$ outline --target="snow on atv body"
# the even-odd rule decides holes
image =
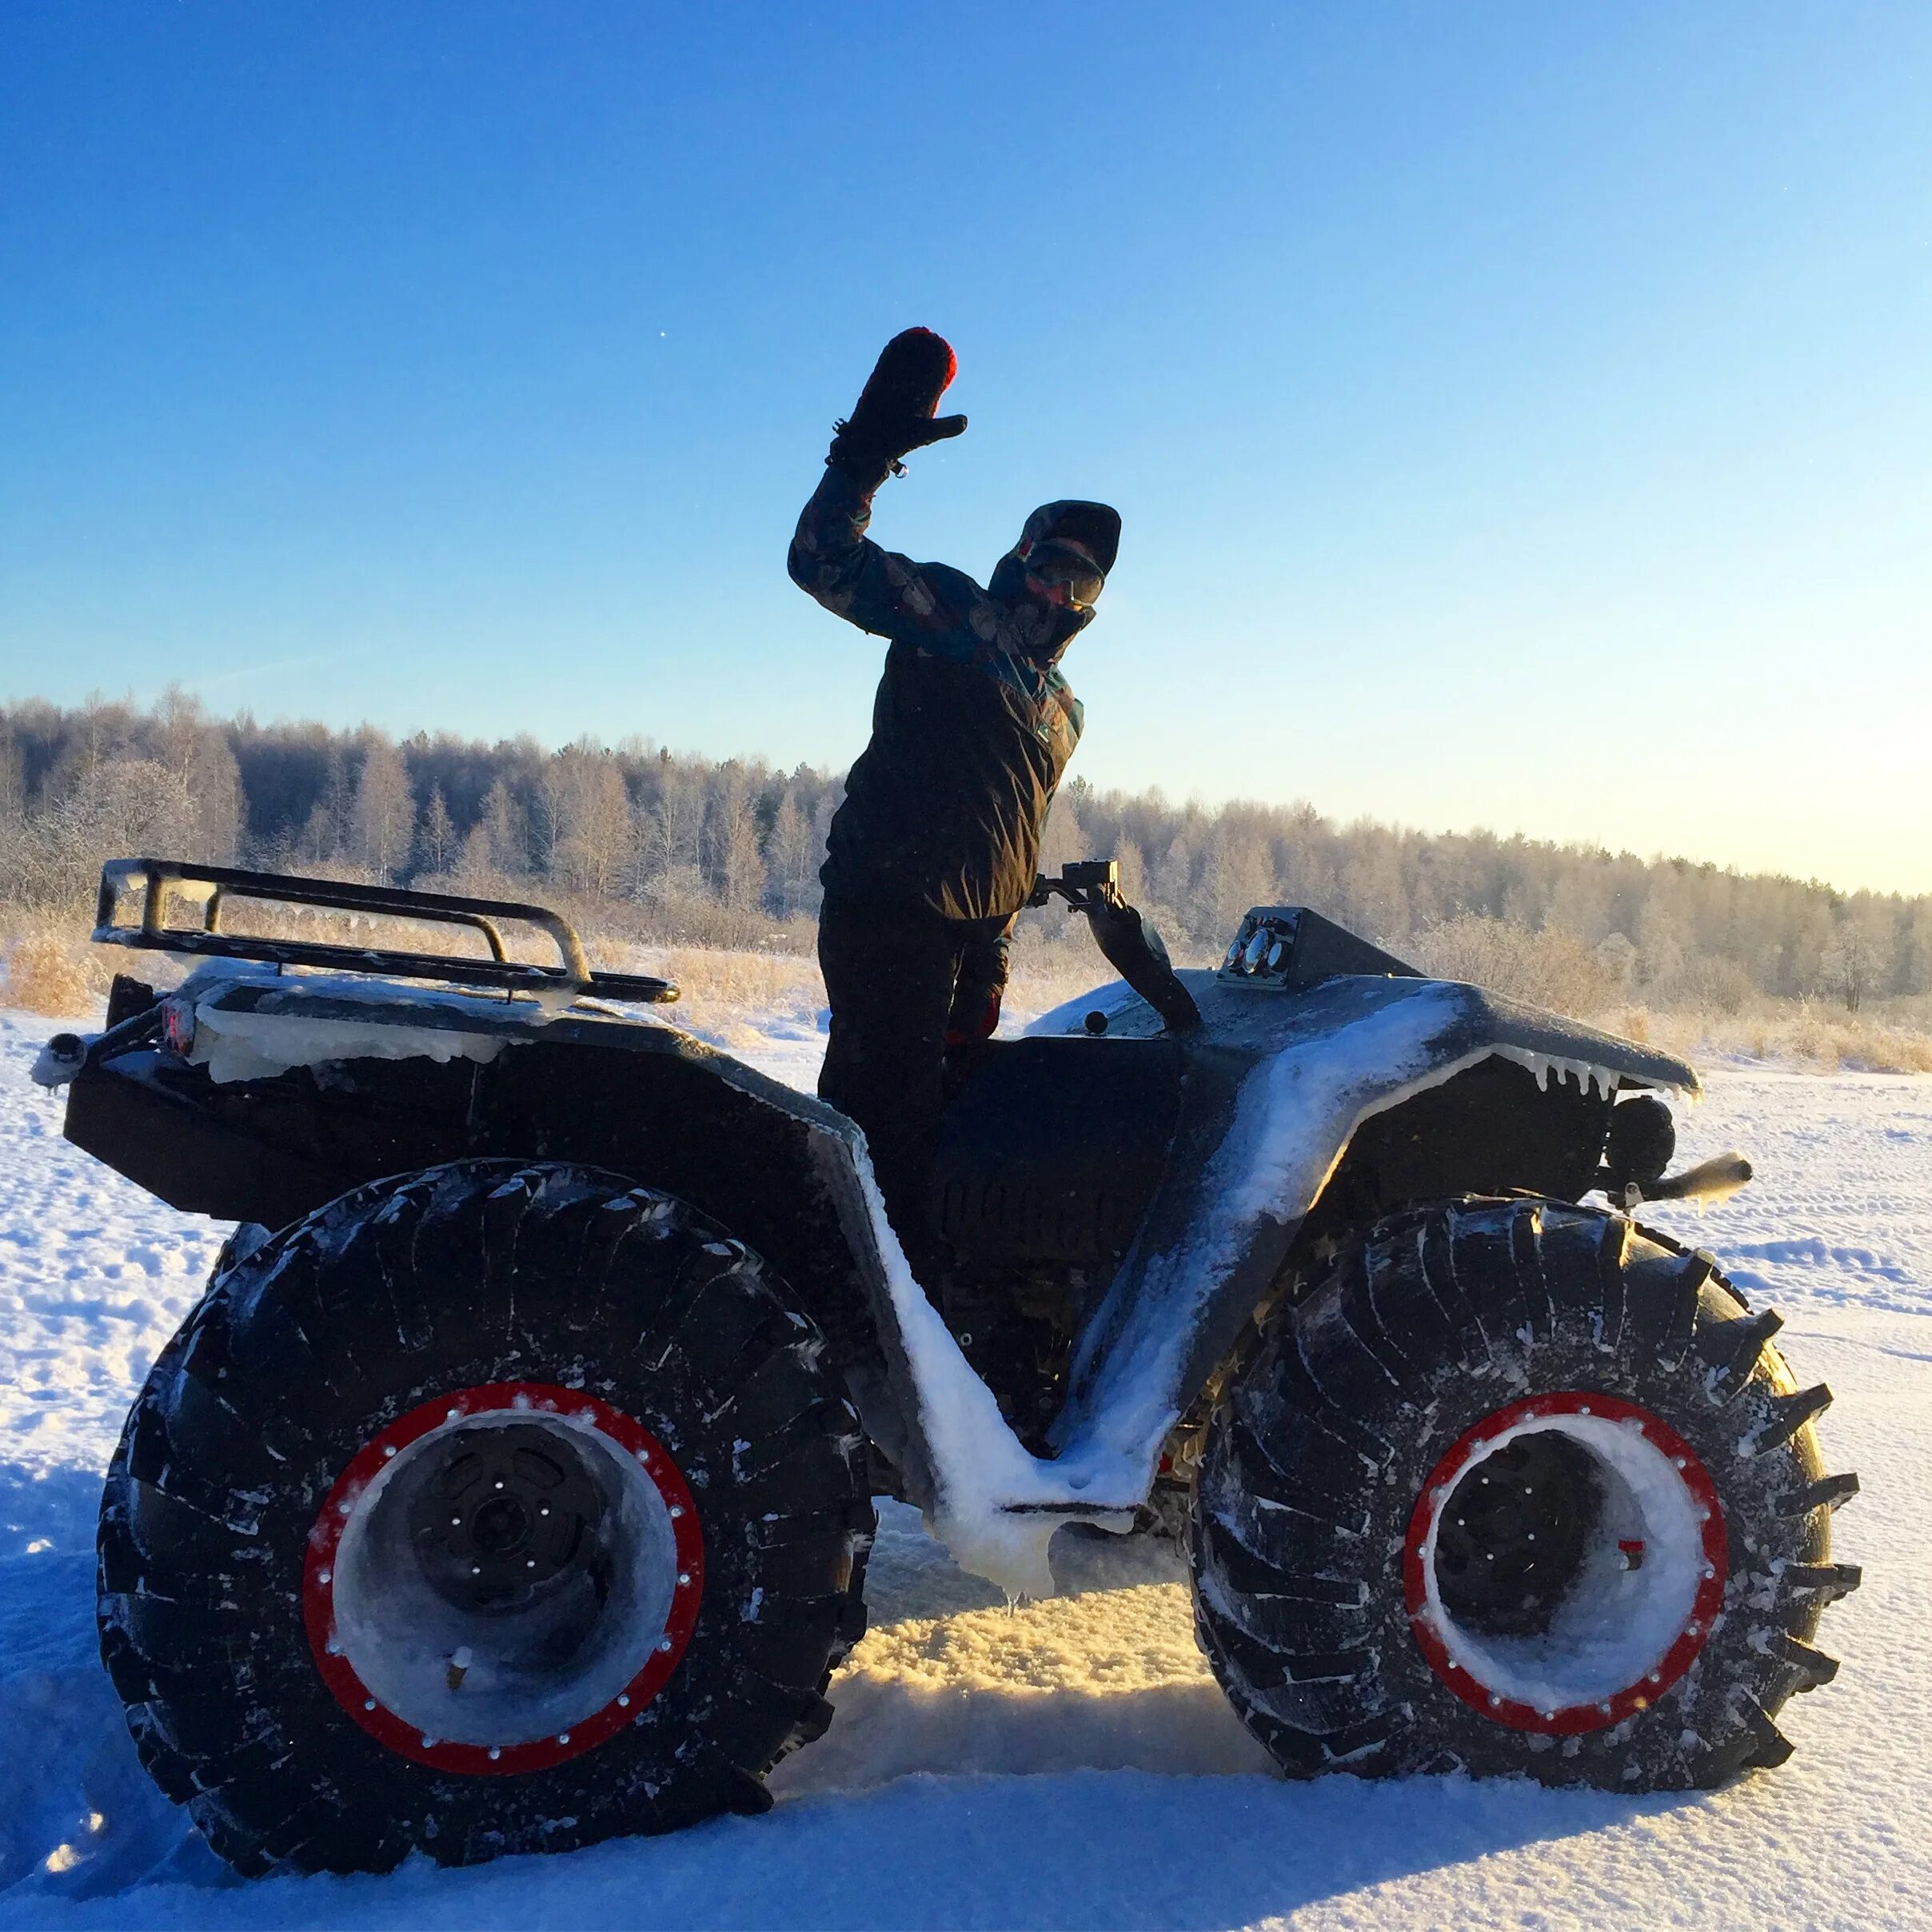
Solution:
[[[960,1563],[1020,1595],[1052,1591],[1048,1544],[1060,1527],[1188,1520],[1200,1636],[1237,1710],[1286,1769],[1519,1770],[1621,1787],[1708,1783],[1778,1754],[1775,1706],[1829,1672],[1805,1639],[1855,1574],[1828,1564],[1828,1516],[1850,1479],[1822,1478],[1805,1394],[1713,1264],[1580,1201],[1594,1185],[1655,1194],[1671,1149],[1631,1092],[1697,1089],[1693,1070],[1668,1056],[1409,968],[1305,910],[1255,908],[1217,973],[1175,973],[1093,864],[1066,890],[1128,980],[984,1050],[949,1107],[930,1208],[948,1263],[916,1283],[885,1218],[860,1132],[839,1114],[661,1024],[538,986],[537,1000],[408,986],[359,971],[292,978],[265,960],[214,959],[164,1001],[130,984],[72,1077],[68,1136],[176,1206],[280,1231],[230,1260],[135,1408],[103,1513],[103,1643],[150,1766],[238,1864],[381,1865],[415,1846],[452,1858],[661,1827],[751,1803],[776,1757],[824,1729],[829,1671],[861,1630],[868,1503],[858,1431]],[[173,1729],[166,1675],[233,1670],[155,1612],[184,1560],[165,1523],[185,1503],[237,1533],[267,1485],[306,1536],[300,1595],[309,1724],[356,1728],[428,1784],[390,1778],[380,1828],[366,1800],[329,1785],[307,1836],[231,1777],[218,1790]],[[605,1632],[559,1684],[531,1662],[565,1640],[544,1623],[521,1651],[502,1637],[505,1583],[463,1512],[425,1596],[409,1553],[471,1446],[498,1441],[572,1476],[583,1547],[617,1550],[616,1592],[656,1649]],[[674,1334],[639,1345],[616,1283],[651,1230],[678,1230],[681,1258],[655,1287]],[[723,1684],[737,1701],[696,1770],[635,1733],[718,1705]],[[766,1647],[754,1657],[714,1653],[713,1570]],[[277,1447],[275,1401],[305,1376],[329,1387]],[[705,1576],[676,1541],[687,1503],[704,1524]],[[179,942],[151,904],[123,943]],[[681,1484],[642,1486],[610,1443]],[[536,1781],[520,1806],[499,1790],[513,1771]],[[401,1623],[370,1606],[418,1595]],[[170,1472],[199,1457],[204,1489]]]

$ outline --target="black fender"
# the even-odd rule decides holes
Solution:
[[[1538,1081],[1563,1080],[1607,1101],[1621,1088],[1661,1086],[1696,1093],[1695,1072],[1674,1057],[1459,983],[1353,974],[1292,991],[1204,973],[1185,973],[1206,1026],[1188,1047],[1180,1120],[1163,1180],[1107,1295],[1079,1342],[1070,1400],[1052,1431],[1060,1467],[1081,1473],[1081,1491],[1093,1499],[1144,1496],[1164,1438],[1274,1285],[1295,1239],[1366,1124],[1491,1061],[1525,1070]],[[1122,987],[1101,997],[1112,1033],[1142,1034],[1159,1023]]]
[[[937,1486],[919,1419],[922,1410],[883,1244],[904,1269],[877,1198],[861,1132],[838,1112],[669,1025],[569,1012],[549,1017],[529,1004],[437,996],[359,980],[281,978],[226,967],[203,972],[179,996],[194,1015],[186,1052],[155,1043],[154,1027],[132,1039],[93,1041],[68,1090],[66,1136],[177,1209],[280,1228],[370,1181],[477,1156],[573,1162],[602,1168],[679,1196],[748,1243],[778,1270],[825,1335],[871,1438],[892,1462],[911,1499],[930,1508]]]

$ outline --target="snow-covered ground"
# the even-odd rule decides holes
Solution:
[[[1651,1211],[1718,1253],[1747,1293],[1778,1303],[1800,1379],[1828,1379],[1839,1400],[1822,1425],[1830,1466],[1859,1469],[1866,1491],[1838,1518],[1840,1555],[1866,1567],[1865,1588],[1830,1613],[1824,1643],[1845,1661],[1838,1683],[1786,1708],[1792,1762],[1716,1795],[1638,1799],[1454,1779],[1290,1784],[1276,1778],[1222,1701],[1194,1647],[1183,1586],[1155,1559],[1093,1551],[1073,1594],[1008,1615],[994,1591],[956,1570],[905,1510],[888,1507],[871,1573],[872,1630],[833,1691],[840,1715],[827,1737],[780,1768],[768,1817],[721,1820],[685,1835],[451,1873],[418,1863],[385,1879],[232,1881],[141,1774],[94,1649],[91,1549],[99,1475],[140,1375],[198,1292],[226,1230],[166,1211],[64,1143],[58,1102],[25,1079],[46,1022],[0,1015],[0,1922],[10,1926],[1118,1926],[1913,1927],[1932,1921],[1932,1671],[1924,1607],[1932,1598],[1932,1078],[1719,1072],[1706,1105],[1683,1119],[1689,1157],[1737,1144],[1757,1161],[1760,1180],[1723,1209]],[[780,1077],[808,1082],[819,1044],[808,1028],[734,1026],[731,1048]]]

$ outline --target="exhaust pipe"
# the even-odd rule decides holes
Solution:
[[[1731,1151],[1711,1158],[1676,1176],[1627,1183],[1619,1191],[1624,1208],[1633,1209],[1644,1201],[1695,1200],[1702,1203],[1720,1202],[1732,1197],[1754,1178],[1751,1163],[1738,1152]]]

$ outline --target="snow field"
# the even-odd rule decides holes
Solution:
[[[1061,1539],[1054,1563],[1076,1593],[1008,1613],[994,1588],[956,1570],[904,1508],[887,1507],[868,1585],[873,1627],[835,1685],[832,1730],[774,1774],[775,1811],[680,1835],[449,1873],[417,1862],[388,1878],[234,1882],[141,1773],[94,1648],[91,1553],[99,1474],[145,1368],[199,1292],[226,1229],[165,1210],[60,1139],[61,1103],[24,1077],[48,1021],[0,1015],[0,1924],[23,1926],[587,1926],[1424,1927],[1914,1927],[1932,1921],[1932,1668],[1923,1611],[1932,1589],[1932,1078],[1719,1072],[1703,1108],[1679,1112],[1684,1161],[1740,1146],[1760,1179],[1722,1208],[1646,1211],[1679,1237],[1713,1247],[1748,1295],[1778,1305],[1799,1382],[1828,1379],[1839,1399],[1821,1426],[1829,1467],[1859,1469],[1866,1491],[1838,1517],[1838,1555],[1866,1566],[1864,1589],[1828,1612],[1820,1642],[1845,1663],[1839,1682],[1786,1707],[1792,1762],[1718,1794],[1637,1798],[1456,1779],[1279,1781],[1227,1707],[1194,1646],[1184,1583],[1160,1549]],[[742,1028],[732,1049],[778,1076],[809,1082],[812,1028],[781,1022],[766,1036]]]

